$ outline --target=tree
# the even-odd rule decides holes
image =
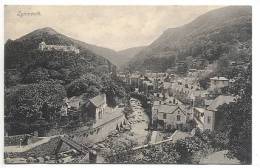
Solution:
[[[107,97],[107,104],[112,107],[116,106],[117,103],[115,97],[116,99],[116,97],[121,99],[125,97],[126,95],[125,85],[124,85],[122,81],[120,81],[117,79],[113,79],[110,77],[106,75],[103,75],[101,79],[102,81],[102,87],[101,91],[105,93],[106,93]]]
[[[59,109],[63,103],[63,98],[66,97],[66,93],[65,88],[61,85],[57,83],[49,81],[47,82],[41,82],[36,84],[32,84],[20,86],[19,87],[17,86],[7,92],[5,92],[6,99],[5,103],[5,111],[6,115],[10,115],[13,116],[14,120],[17,122],[21,121],[30,123],[36,120],[37,118],[37,113],[43,109],[44,105],[45,104],[49,104],[48,105],[57,109],[58,108]],[[43,115],[45,112],[47,111],[43,111]]]
[[[133,153],[132,148],[137,145],[137,141],[134,137],[127,135],[125,135],[121,137],[113,140],[109,142],[109,148],[110,150],[106,152],[106,154],[105,159],[110,163],[133,163],[131,162],[134,156]]]
[[[82,75],[80,78],[73,81],[67,86],[67,93],[69,97],[76,96],[78,96],[84,93],[89,93],[89,95],[96,95],[97,90],[100,90],[101,88],[101,81],[99,77],[90,73],[89,73]],[[91,87],[93,90],[93,91],[89,88]],[[96,93],[93,93],[94,92]]]
[[[198,136],[194,136],[192,137],[188,137],[184,139],[178,140],[175,144],[175,149],[178,153],[180,156],[180,157],[177,162],[177,163],[184,164],[193,164],[198,162],[201,154],[206,154],[209,147],[208,143],[203,140]],[[198,155],[200,156],[197,156]]]
[[[179,160],[180,156],[176,150],[175,151],[175,146],[172,142],[168,142],[158,145],[153,145],[143,149],[141,152],[143,156],[138,161],[137,159],[137,163],[150,163],[148,164],[154,163],[158,164],[171,163],[177,163],[177,160]]]
[[[236,102],[221,106],[218,111],[223,114],[224,121],[221,131],[225,131],[227,134],[228,144],[227,146],[230,152],[229,153],[231,157],[233,156],[240,160],[243,164],[250,164],[252,160],[252,97],[251,99],[252,94],[251,77],[252,74],[251,63],[247,69],[236,82],[231,90],[235,95],[238,95]]]
[[[47,69],[43,68],[37,68],[31,71],[31,72],[27,74],[23,80],[24,83],[37,83],[41,81],[44,81],[49,80],[49,76],[50,77]]]

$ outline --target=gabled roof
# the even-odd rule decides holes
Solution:
[[[180,109],[185,116],[186,114],[182,108],[180,106],[176,105],[162,104],[157,106],[156,106],[153,108],[158,110],[158,113],[162,113],[173,114],[176,110]]]
[[[91,99],[90,98],[90,102],[96,107],[100,107],[99,106],[105,103],[105,94],[100,94],[102,95],[99,95]]]
[[[196,109],[199,113],[203,113],[207,110],[206,109],[197,107],[193,108]]]
[[[235,101],[235,97],[231,96],[227,96],[221,95],[219,96],[211,102],[211,103],[207,108],[207,110],[213,111],[217,111],[217,108],[221,105],[226,104],[230,104],[228,103],[233,102]]]
[[[83,104],[87,102],[88,100],[88,98],[83,94],[79,96],[74,96],[70,98],[69,97],[68,104],[68,105],[77,109],[80,107],[80,104]]]

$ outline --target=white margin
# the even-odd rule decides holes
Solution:
[[[260,45],[260,34],[259,32],[260,28],[259,24],[260,20],[260,1],[256,0],[1,0],[0,13],[0,21],[1,25],[0,30],[0,36],[1,40],[0,53],[1,61],[0,59],[1,77],[1,98],[0,105],[1,109],[0,113],[1,119],[1,135],[5,135],[4,134],[4,121],[3,117],[4,103],[4,25],[4,5],[249,5],[253,7],[253,54],[252,52],[253,58],[252,60],[253,64],[253,95],[252,93],[253,102],[253,164],[248,166],[242,165],[237,166],[233,165],[174,165],[170,164],[166,165],[147,165],[125,164],[124,165],[120,164],[96,164],[92,165],[88,164],[65,164],[67,165],[49,164],[42,165],[38,164],[28,165],[23,164],[13,165],[3,165],[3,159],[4,147],[3,136],[0,141],[1,143],[0,162],[2,167],[32,167],[36,168],[49,167],[55,168],[60,166],[68,168],[72,166],[76,168],[83,167],[112,167],[116,168],[127,167],[139,167],[148,168],[169,167],[173,167],[177,168],[182,167],[190,167],[194,168],[201,167],[209,167],[213,168],[218,167],[223,167],[227,168],[232,167],[247,167],[260,168],[260,144],[259,146],[260,141],[259,136],[260,138],[260,125],[258,120],[260,120],[260,100],[259,96],[260,92],[260,78],[257,73],[260,73],[260,51],[259,53]]]

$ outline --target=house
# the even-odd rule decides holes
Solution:
[[[216,98],[217,99],[212,100],[208,106],[209,107],[203,108],[194,107],[194,118],[196,122],[198,127],[203,131],[208,129],[212,131],[215,128],[216,124],[220,121],[216,121],[216,117],[218,114],[218,107],[224,104],[228,104],[235,101],[235,97],[231,96],[225,96],[221,95]]]
[[[126,83],[127,83],[127,78],[125,74],[118,74],[117,77],[122,81]]]
[[[120,108],[122,107],[111,108],[107,106],[107,107],[104,108],[104,112],[101,118],[96,120],[96,121],[92,126],[92,131],[90,131],[86,140],[87,142],[91,142],[94,143],[102,141],[110,134],[114,131],[117,130],[119,131],[124,128],[127,124],[128,123],[123,112],[124,107]]]
[[[186,124],[186,113],[182,107],[175,102],[170,102],[168,103],[160,101],[155,101],[152,108],[152,124],[155,128],[162,129],[181,129],[184,124]]]
[[[213,89],[218,89],[229,86],[229,80],[227,78],[223,77],[212,77],[214,78],[210,78],[210,88]]]
[[[139,80],[140,75],[136,74],[131,74],[129,78],[129,83],[132,87],[137,88],[139,88],[139,83],[140,85]]]
[[[91,99],[89,99],[89,101],[86,105],[86,109],[87,117],[93,121],[92,130],[88,135],[87,140],[89,142],[97,142],[102,141],[112,132],[116,130],[121,130],[127,123],[127,121],[123,112],[124,107],[120,107],[112,108],[107,106],[106,101],[106,96],[105,94],[101,94]]]
[[[89,99],[89,102],[85,105],[86,107],[86,116],[84,116],[92,119],[94,119],[95,123],[96,121],[97,123],[100,118],[101,120],[104,114],[105,107],[107,106],[106,100],[106,96],[105,94],[101,94],[91,99]]]
[[[68,110],[70,107],[69,103],[69,99],[67,97],[63,99],[63,104],[61,108],[61,116],[68,116]]]

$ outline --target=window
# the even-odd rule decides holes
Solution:
[[[207,119],[208,123],[212,122],[211,121],[211,117],[209,115]]]
[[[166,119],[167,118],[166,114],[163,114],[163,119]]]
[[[177,115],[177,121],[180,121],[181,120],[181,116],[179,115]]]
[[[99,111],[99,112],[98,116],[99,114],[99,119],[103,118],[102,117],[102,111]]]

